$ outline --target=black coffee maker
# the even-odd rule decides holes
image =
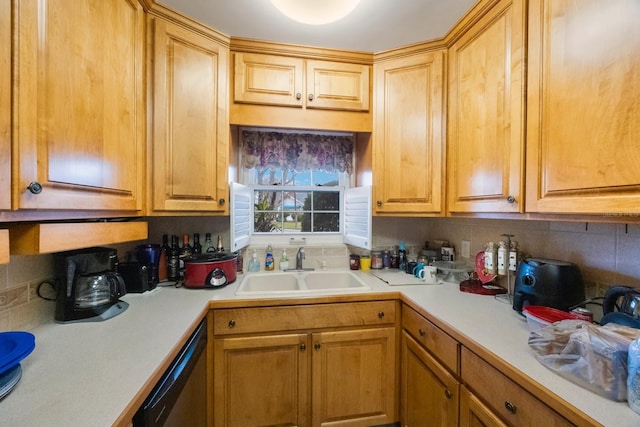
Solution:
[[[126,294],[125,284],[121,276],[115,272],[117,261],[117,251],[111,248],[99,247],[63,252],[54,254],[54,266],[56,274],[56,284],[57,290],[55,320],[62,323],[96,321],[102,321],[115,316],[126,310],[128,306],[127,302],[120,301],[119,297]]]

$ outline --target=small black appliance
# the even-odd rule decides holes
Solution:
[[[578,266],[570,262],[541,258],[529,258],[521,261],[518,266],[515,279],[513,301],[513,309],[521,313],[524,306],[531,305],[544,306],[566,311],[586,301],[584,283]]]
[[[63,252],[54,254],[54,264],[57,288],[55,320],[61,323],[96,321],[105,320],[123,312],[128,306],[127,302],[120,301],[119,297],[126,294],[125,284],[121,276],[115,272],[117,261],[117,253],[115,249],[99,247]]]
[[[155,289],[157,282],[152,275],[152,267],[147,264],[136,262],[119,262],[116,268],[117,273],[121,275],[125,284],[127,293],[143,293],[147,291]]]

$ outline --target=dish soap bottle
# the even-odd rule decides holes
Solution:
[[[279,261],[279,269],[281,270],[285,270],[289,269],[289,260],[286,253],[286,249],[283,249],[283,252],[281,257]]]
[[[248,270],[251,272],[259,272],[260,270],[260,264],[255,248],[253,252],[252,258],[249,263]]]
[[[265,260],[265,271],[273,271],[275,266],[274,265],[274,261],[272,245],[271,247],[270,243],[267,247],[266,251]]]

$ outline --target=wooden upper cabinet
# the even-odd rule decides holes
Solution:
[[[306,107],[309,108],[360,111],[369,111],[370,97],[370,67],[366,65],[311,60],[306,63],[306,77],[307,94]]]
[[[227,74],[229,50],[215,40],[178,25],[156,18],[154,25],[154,45],[153,52],[154,74],[153,99],[153,133],[150,156],[152,167],[152,210],[157,213],[163,211],[226,212],[228,195],[228,181],[227,177],[229,141],[228,92]]]
[[[524,141],[525,65],[525,10],[522,0],[500,0],[449,48],[449,77],[447,178],[448,212],[522,212],[524,208],[522,197],[524,190]]]
[[[374,64],[374,104],[373,169],[375,214],[411,215],[415,216],[441,214],[443,210],[444,136],[444,50],[425,53],[418,53]]]
[[[14,73],[20,78],[14,79],[14,154],[18,158],[13,163],[13,200],[15,209],[93,210],[140,212],[143,206],[145,111],[145,77],[144,47],[145,21],[143,9],[135,0],[88,0],[80,2],[42,0],[22,0],[14,3],[15,33]]]
[[[0,210],[7,210],[11,209],[11,50],[11,0],[0,0]]]
[[[281,106],[302,107],[304,103],[304,60],[299,58],[285,57],[278,57],[269,55],[245,53],[235,53],[234,70],[235,75],[234,84],[234,102]]]
[[[369,111],[369,66],[365,65],[313,60],[305,60],[301,58],[237,52],[235,58],[234,102],[244,103],[339,110]]]
[[[603,2],[596,0],[530,0],[529,19],[526,210],[532,212],[565,213],[608,213],[637,216],[640,211],[640,104],[640,34],[637,25],[640,10],[638,0],[619,0]]]

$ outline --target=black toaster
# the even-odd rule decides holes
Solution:
[[[153,281],[151,269],[147,264],[136,262],[122,262],[117,264],[116,270],[122,277],[125,283],[127,293],[142,293],[155,288],[155,284]]]

